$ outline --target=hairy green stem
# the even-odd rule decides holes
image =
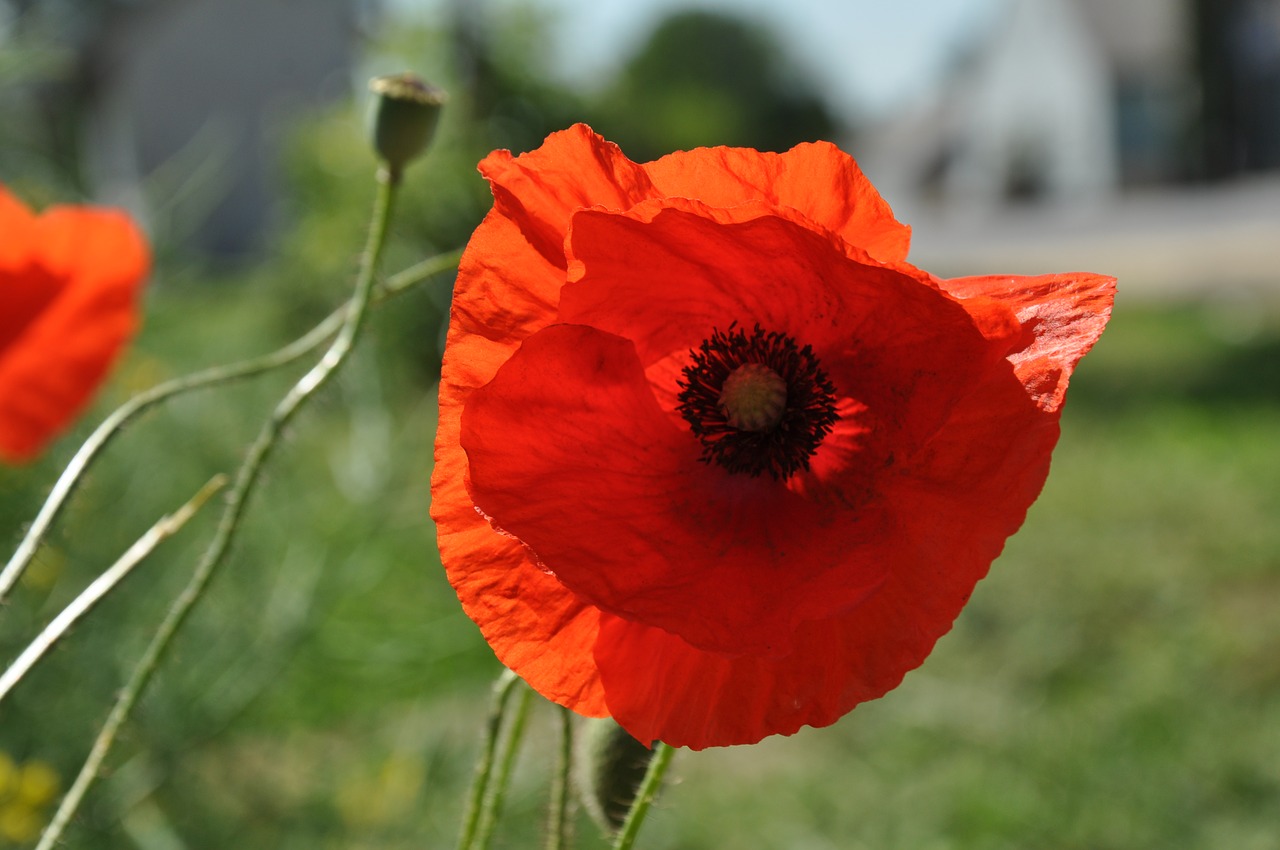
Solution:
[[[215,535],[187,583],[165,616],[117,698],[70,790],[64,797],[35,850],[49,850],[56,844],[99,770],[118,733],[145,688],[171,642],[200,598],[222,561],[236,533],[246,505],[264,465],[278,441],[279,435],[300,409],[331,378],[348,357],[363,326],[371,296],[377,265],[385,244],[397,186],[380,176],[370,231],[353,294],[336,337],[317,363],[291,388],[266,421],[239,468]]]
[[[0,605],[4,602],[37,551],[42,540],[91,464],[110,441],[140,414],[158,403],[187,392],[209,388],[254,376],[288,365],[316,349],[336,334],[349,316],[355,299],[337,309],[304,336],[270,354],[208,369],[162,383],[131,398],[109,415],[86,440],[61,474],[18,547],[0,574]],[[374,303],[379,303],[403,292],[441,272],[456,266],[461,255],[461,250],[426,259],[391,277],[373,292]]]
[[[476,850],[488,850],[494,830],[504,808],[506,791],[527,723],[533,692],[529,687],[523,687],[519,702],[503,744],[501,757],[498,762],[498,772],[482,811],[475,846]]]
[[[668,745],[659,742],[654,745],[654,754],[640,788],[613,846],[613,850],[628,850],[632,847],[649,809],[661,786],[664,775],[674,752]]]
[[[569,805],[571,797],[571,775],[573,756],[573,734],[572,713],[567,708],[558,707],[561,723],[560,747],[552,787],[546,846],[547,850],[564,850],[568,847],[569,825],[568,820]]]
[[[482,818],[489,782],[492,776],[494,759],[506,709],[512,693],[521,680],[510,669],[504,669],[493,687],[493,695],[490,711],[487,719],[481,753],[477,763],[457,846],[458,850],[471,850]]]

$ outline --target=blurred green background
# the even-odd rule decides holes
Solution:
[[[1111,327],[1074,378],[1050,483],[939,649],[898,690],[829,727],[742,748],[678,754],[671,781],[640,842],[651,848],[1275,848],[1280,824],[1280,277],[1239,261],[1248,251],[1197,257],[1203,286],[1163,287],[1158,252],[1178,250],[1175,225],[1196,234],[1213,224],[1127,218],[1134,187],[1171,186],[1179,199],[1212,198],[1209,178],[1229,176],[1252,192],[1276,181],[1265,160],[1224,161],[1211,143],[1212,110],[1187,115],[1152,166],[1122,172],[1113,194],[1086,209],[1136,233],[1105,256],[1128,270]],[[230,560],[154,681],[65,842],[101,849],[452,847],[496,661],[458,606],[440,571],[427,510],[439,359],[449,282],[444,275],[378,311],[355,361],[286,435]],[[552,74],[547,14],[535,4],[485,19],[457,3],[442,24],[367,24],[343,79],[308,107],[278,108],[272,139],[282,153],[268,168],[269,211],[248,234],[216,229],[219,177],[235,146],[208,128],[132,186],[156,239],[157,261],[143,332],[88,417],[34,466],[0,469],[0,538],[14,543],[81,437],[128,394],[194,368],[269,351],[302,333],[346,297],[374,188],[354,78],[410,66],[453,93],[437,147],[409,172],[386,268],[390,272],[463,243],[490,203],[473,164],[495,146],[527,151],[551,131],[584,119],[638,160],[696,144],[731,143],[778,150],[810,138],[835,138],[857,156],[877,135],[838,111],[784,53],[766,25],[720,11],[673,16],[645,37],[610,77],[571,87]],[[9,658],[99,570],[218,471],[232,472],[247,441],[305,364],[228,389],[197,393],[162,407],[123,435],[88,480],[0,619],[0,655]],[[217,512],[210,507],[157,553],[0,706],[0,846],[21,846],[49,810],[46,792],[19,806],[20,771],[69,784],[114,694],[208,539]],[[148,5],[101,1],[78,7],[8,3],[0,61],[0,179],[35,205],[111,193],[93,121],[96,71],[111,67],[109,46],[67,33],[117,31]],[[955,217],[927,203],[945,184],[928,177],[901,203],[937,273],[1062,271],[1060,250],[1073,266],[1114,273],[1077,233],[1082,213],[1056,206],[1051,191],[1030,192],[1019,171],[985,229],[953,254],[922,225]],[[556,713],[538,704],[496,846],[536,847],[554,757]],[[592,824],[580,817],[580,847],[606,846]]]

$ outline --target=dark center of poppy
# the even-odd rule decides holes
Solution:
[[[729,425],[744,431],[766,431],[777,425],[786,409],[787,387],[786,381],[776,372],[767,366],[757,363],[746,363],[732,370],[725,380],[719,398],[719,403]]]
[[[796,472],[808,469],[811,458],[836,421],[835,389],[808,344],[801,349],[793,338],[780,332],[766,332],[757,325],[751,334],[730,325],[728,331],[716,330],[691,353],[692,362],[683,371],[677,408],[703,446],[701,461],[718,464],[730,472],[758,476],[766,471],[776,480],[784,480]]]

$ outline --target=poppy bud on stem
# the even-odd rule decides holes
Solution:
[[[586,733],[581,754],[579,783],[585,808],[601,828],[609,835],[621,829],[636,799],[653,757],[654,751],[630,735],[611,718],[586,720]]]
[[[370,81],[370,90],[377,95],[373,108],[372,131],[374,146],[385,167],[388,179],[393,183],[398,183],[406,165],[421,154],[433,139],[443,104],[448,100],[446,93],[410,72],[395,75],[376,77]]]

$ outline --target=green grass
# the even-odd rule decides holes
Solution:
[[[670,783],[639,842],[642,847],[693,850],[720,848],[1090,848],[1270,848],[1280,833],[1280,522],[1280,319],[1265,310],[1142,309],[1124,306],[1074,381],[1050,480],[1026,522],[937,651],[894,692],[831,726],[747,747],[677,754]],[[292,428],[261,489],[243,538],[146,698],[67,842],[68,847],[400,848],[453,846],[495,662],[442,579],[427,511],[435,391],[426,378],[437,340],[404,316],[437,312],[440,298],[418,293],[376,317],[366,349],[334,388]],[[125,434],[81,493],[40,562],[41,580],[24,586],[0,622],[0,648],[7,652],[158,517],[192,494],[214,471],[226,470],[292,376],[280,375],[171,404]],[[215,511],[208,509],[95,614],[0,709],[0,750],[49,762],[69,781],[114,691],[209,536]],[[155,295],[146,332],[100,407],[119,400],[126,388],[207,362],[266,351],[305,324],[281,287],[193,289],[176,286]],[[555,712],[538,706],[496,846],[536,847],[554,749]],[[0,472],[0,533],[12,540],[75,442],[70,438],[35,468]],[[604,847],[589,822],[579,819],[580,847]]]

